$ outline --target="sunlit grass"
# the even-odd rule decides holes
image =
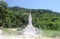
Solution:
[[[3,28],[3,33],[6,35],[17,35],[18,33],[18,29],[20,28]],[[17,29],[15,31],[11,30],[13,29]]]
[[[60,36],[60,31],[54,30],[42,30],[42,36],[51,37],[53,37]],[[17,30],[15,31],[10,30],[13,29],[12,27],[9,31],[9,28],[3,28],[3,30],[4,34],[11,35],[18,35],[18,33],[20,29],[21,28],[15,28]]]
[[[60,31],[56,30],[43,30],[43,36],[52,37],[60,36]]]

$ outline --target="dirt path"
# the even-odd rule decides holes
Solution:
[[[60,39],[60,38],[56,37],[57,38],[50,38],[44,37],[40,37],[34,38],[36,37],[29,38],[29,35],[28,37],[24,36],[1,36],[0,34],[0,39]]]

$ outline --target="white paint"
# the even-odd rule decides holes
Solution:
[[[0,28],[0,34],[1,36],[3,32]]]

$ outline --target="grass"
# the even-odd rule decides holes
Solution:
[[[18,33],[18,29],[20,28],[3,28],[3,33],[7,35],[17,35]],[[16,31],[11,30],[13,29],[16,29]]]
[[[37,38],[39,39],[39,38],[42,38],[42,39],[50,39],[51,38],[52,39],[52,36],[54,39],[60,39],[60,31],[57,31],[57,30],[42,30],[42,34],[43,36],[42,37],[37,37],[37,38],[35,38],[35,36],[33,36],[33,38],[37,39]],[[19,28],[15,28],[16,29],[16,31],[13,31],[11,29],[13,29],[13,28],[10,28],[10,29],[9,28],[3,28],[3,31],[5,35],[7,35],[7,37],[5,36],[8,39],[8,37],[11,39],[11,35],[12,35],[12,39],[20,39],[20,38],[25,38],[26,36],[19,36],[19,35],[17,36],[18,30],[20,30]],[[55,38],[56,36],[59,36],[58,38]],[[3,36],[3,38],[5,37]],[[8,36],[8,35],[10,35]],[[2,38],[0,37],[0,38]],[[14,36],[13,35],[14,35]],[[40,35],[39,35],[40,36]],[[30,37],[30,36],[29,36]]]
[[[53,37],[60,36],[60,31],[54,30],[42,30],[42,35],[48,37]],[[10,28],[3,28],[3,32],[8,35],[17,35],[18,34],[18,30],[21,30],[18,28],[16,28],[16,31],[13,31],[11,30],[12,28],[9,30],[8,29]]]
[[[52,37],[60,36],[60,31],[56,30],[43,30],[43,36]]]

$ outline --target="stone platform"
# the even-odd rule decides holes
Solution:
[[[29,35],[20,35],[12,36],[14,35],[9,36],[3,35],[5,36],[1,35],[0,34],[0,39],[60,39],[60,37],[53,38],[43,37],[39,35],[33,35],[35,36]]]
[[[12,36],[5,36],[7,35],[3,36],[0,35],[0,39],[41,39],[41,36],[39,35],[24,35]]]

